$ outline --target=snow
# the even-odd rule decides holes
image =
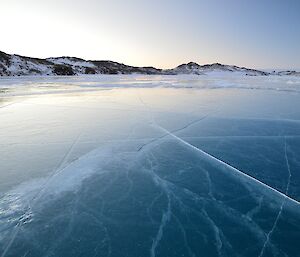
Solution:
[[[46,65],[44,65],[32,62],[33,61],[26,60],[16,55],[12,55],[11,59],[10,60],[11,63],[8,67],[7,65],[7,69],[11,74],[18,75],[25,75],[34,74],[39,75],[40,73],[43,74],[52,74],[52,69],[50,68]]]
[[[88,67],[92,68],[96,67],[93,63],[85,61],[74,61],[69,58],[65,57],[60,57],[62,58],[48,58],[46,59],[56,64],[67,64],[73,66],[77,66]]]
[[[40,74],[33,71],[31,70],[36,70],[42,73],[43,74],[51,74],[52,72],[52,70],[48,67],[45,65],[35,63],[31,61],[27,61],[23,59],[18,56],[14,55],[12,55],[11,61],[11,65],[7,67],[7,70],[14,74],[18,75],[19,74],[31,74],[33,73]]]

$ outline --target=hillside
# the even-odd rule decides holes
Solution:
[[[28,57],[17,55],[11,55],[0,51],[0,76],[13,76],[36,75],[71,75],[94,74],[138,74],[161,75],[193,74],[197,75],[216,74],[238,74],[250,76],[266,76],[271,74],[267,72],[248,68],[231,65],[226,65],[218,63],[201,65],[194,62],[180,65],[172,69],[158,69],[154,67],[139,67],[131,66],[116,62],[110,61],[86,60],[80,58],[63,56],[64,57],[49,58],[43,59]],[[284,75],[299,76],[300,73],[295,71],[280,71],[271,75]]]

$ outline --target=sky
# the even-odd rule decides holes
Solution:
[[[160,68],[172,68],[180,64],[192,61],[202,64],[218,62],[254,68],[273,69],[300,69],[300,0],[124,0],[0,0],[0,21],[1,27],[0,50],[8,53],[42,58],[62,56],[74,56],[91,60],[111,60],[138,66],[154,66]]]

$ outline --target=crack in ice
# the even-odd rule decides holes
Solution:
[[[176,133],[185,129],[199,122],[207,117],[209,115],[205,115],[207,116],[204,116],[189,123],[183,127],[180,128],[175,130],[171,131],[171,133]],[[155,138],[149,142],[146,143],[139,147],[137,151],[140,151],[145,147],[166,137],[170,134],[166,133],[164,134],[159,137]]]
[[[271,229],[268,233],[265,241],[261,251],[259,255],[259,257],[262,257],[269,242],[273,232],[277,226],[277,224],[283,210],[284,204],[285,206],[286,200],[288,198],[284,198],[281,205],[278,213]],[[288,194],[290,184],[291,176],[290,166],[287,154],[287,148],[286,139],[285,137],[284,146],[284,155],[287,168],[288,172],[288,180],[285,192],[285,194]]]
[[[155,183],[162,188],[165,192],[167,196],[168,200],[167,210],[163,213],[160,224],[159,228],[154,239],[153,240],[150,250],[150,255],[151,257],[155,257],[156,255],[156,250],[163,236],[164,229],[167,224],[170,220],[171,216],[171,204],[170,193],[168,187],[168,181],[166,181],[161,178],[154,172],[153,165],[152,161],[148,158],[151,168],[151,169],[147,171],[150,173]]]
[[[188,243],[186,232],[184,228],[184,227],[180,221],[177,217],[177,216],[173,214],[173,216],[177,223],[179,227],[179,228],[181,231],[183,238],[186,249],[188,250],[189,256],[196,257],[196,256],[192,250],[191,249]]]
[[[183,144],[191,148],[209,158],[229,168],[237,174],[242,176],[268,189],[283,197],[288,199],[298,205],[300,205],[300,203],[296,200],[281,192],[272,187],[249,175],[241,171],[227,163],[204,151],[201,149],[191,144],[162,127],[157,124],[154,126],[163,131],[169,135]]]
[[[150,250],[151,256],[151,257],[155,257],[156,255],[156,248],[157,248],[159,243],[163,236],[163,232],[165,227],[170,220],[171,216],[171,207],[170,198],[168,195],[168,200],[167,211],[164,212],[162,216],[160,225],[156,235],[154,239]]]

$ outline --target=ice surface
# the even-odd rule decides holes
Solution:
[[[300,220],[300,79],[295,77],[247,77],[215,75],[205,76],[129,76],[38,77],[0,78],[0,256],[198,256],[299,256]]]

